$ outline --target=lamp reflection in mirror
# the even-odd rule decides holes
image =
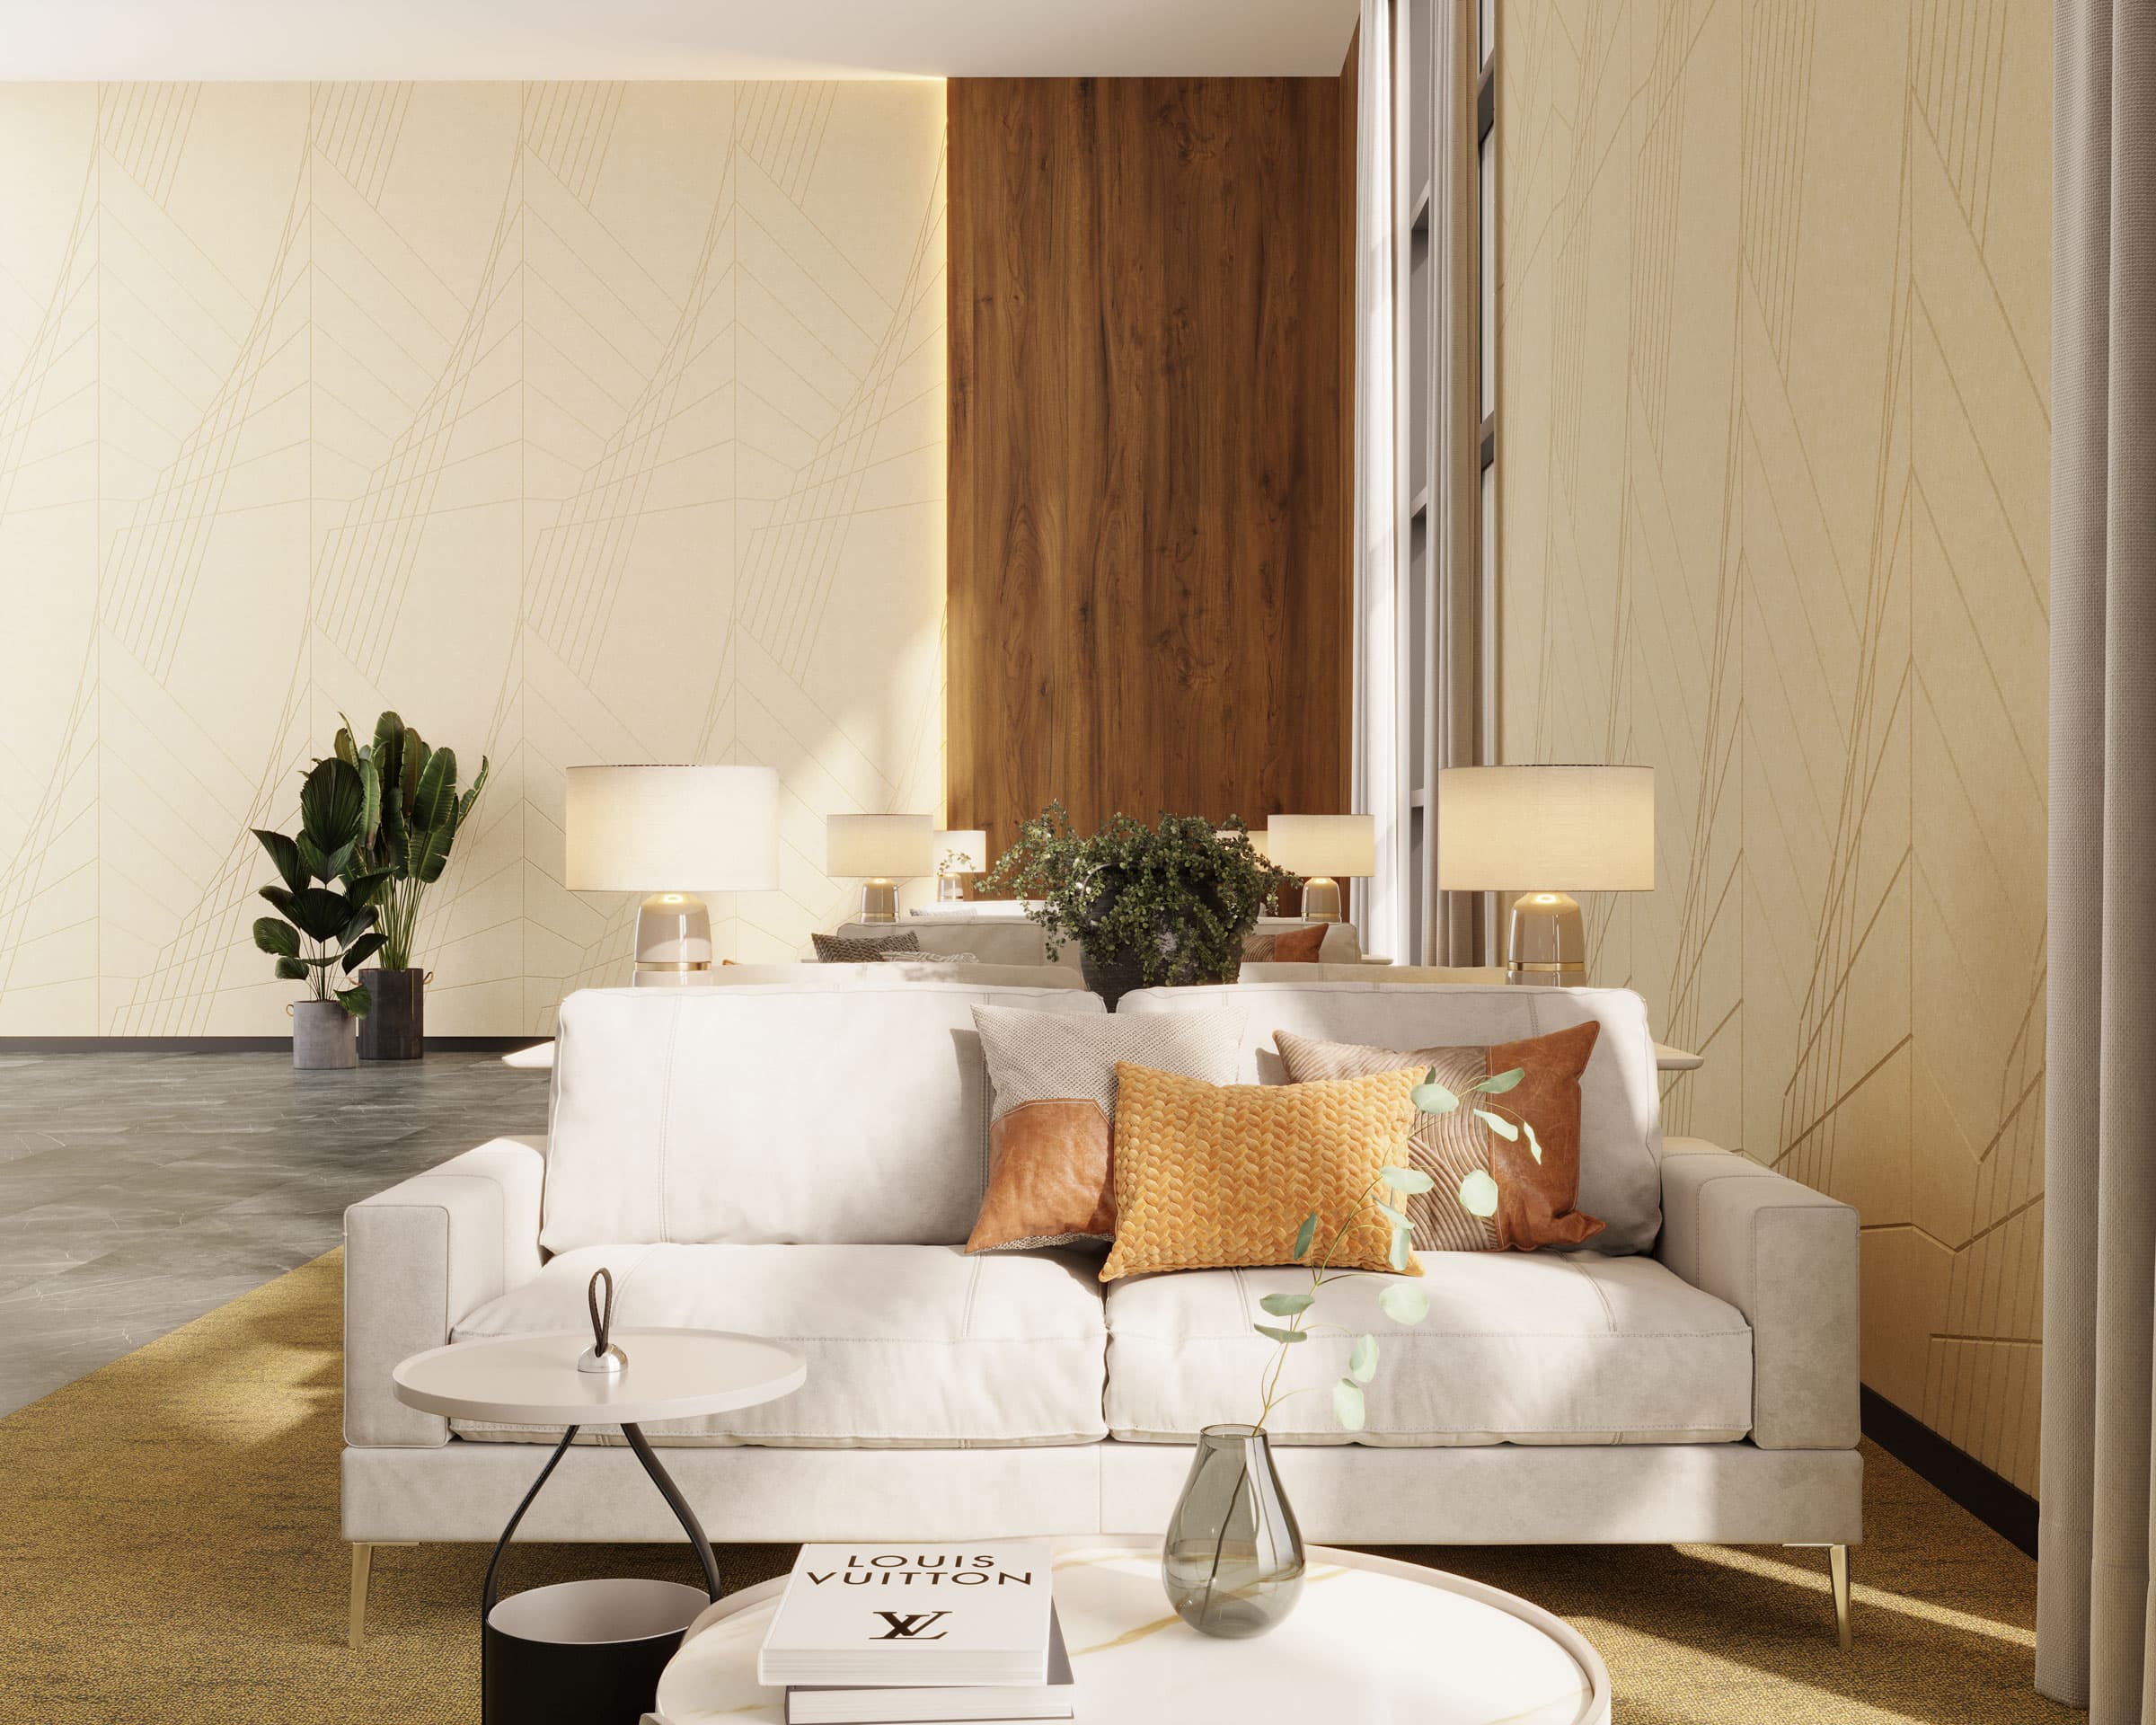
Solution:
[[[939,901],[963,900],[963,877],[986,871],[987,835],[984,829],[938,830],[932,836]]]
[[[1437,885],[1441,890],[1515,890],[1507,927],[1507,978],[1514,983],[1576,986],[1586,985],[1584,922],[1573,890],[1649,891],[1654,886],[1654,785],[1650,767],[1597,765],[1507,765],[1442,769],[1438,782]],[[1537,883],[1519,892],[1522,881]]]
[[[577,765],[567,769],[565,883],[570,890],[647,892],[637,916],[634,985],[680,986],[708,981],[713,958],[709,912],[702,892],[771,890],[778,885],[777,774],[764,765]]]
[[[1312,922],[1338,922],[1342,919],[1341,896],[1336,877],[1367,877],[1374,871],[1374,822],[1368,814],[1303,815],[1275,814],[1265,829],[1266,853],[1270,862],[1292,873],[1305,877],[1302,906],[1303,918]]]
[[[933,871],[932,819],[926,814],[835,814],[826,818],[826,873],[837,878],[853,877],[864,880],[857,920],[864,924],[888,924],[896,922],[897,880],[928,874]]]

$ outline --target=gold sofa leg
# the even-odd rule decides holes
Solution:
[[[349,1598],[349,1647],[355,1651],[362,1647],[365,1636],[367,1605],[373,1552],[380,1546],[411,1547],[418,1542],[353,1542],[351,1548],[352,1560]]]
[[[1851,1597],[1849,1551],[1847,1544],[1791,1544],[1784,1549],[1824,1549],[1827,1554],[1838,1640],[1841,1650],[1849,1653],[1853,1646],[1851,1610]]]

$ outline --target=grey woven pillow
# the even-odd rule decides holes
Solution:
[[[909,931],[888,935],[850,938],[817,933],[811,935],[819,963],[859,963],[881,961],[888,954],[899,954],[909,960],[921,957],[917,934]]]

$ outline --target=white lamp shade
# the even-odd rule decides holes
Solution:
[[[1652,767],[1592,765],[1509,765],[1443,769],[1437,778],[1437,884],[1441,889],[1650,890],[1654,885],[1654,804]]]
[[[1267,855],[1273,863],[1294,874],[1307,877],[1365,877],[1374,873],[1374,836],[1373,818],[1367,814],[1317,815],[1272,815],[1266,831]]]
[[[1269,829],[1266,827],[1249,828],[1246,835],[1249,843],[1258,855],[1270,860],[1269,843]]]
[[[946,876],[979,874],[986,871],[987,836],[984,829],[936,830],[932,836],[932,853],[937,874]]]
[[[588,765],[567,769],[565,884],[578,891],[748,891],[774,889],[778,883],[777,774],[770,766],[721,765]]]
[[[923,876],[933,872],[934,862],[932,820],[927,814],[850,814],[826,818],[826,873],[832,877],[897,880]]]

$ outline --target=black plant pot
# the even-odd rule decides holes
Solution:
[[[358,1055],[364,1060],[385,1061],[420,1059],[424,1054],[424,971],[412,968],[396,970],[364,969],[358,974],[372,1002],[370,1011],[359,1020]]]
[[[1087,989],[1101,997],[1109,1012],[1115,1011],[1123,995],[1145,986],[1141,966],[1134,961],[1098,962],[1081,946],[1081,969]]]
[[[1100,962],[1081,944],[1081,971],[1087,988],[1101,997],[1109,1012],[1115,1012],[1123,995],[1148,986],[1192,986],[1236,980],[1235,970],[1222,978],[1176,974],[1171,971],[1160,985],[1148,985],[1144,979],[1142,964],[1133,960]]]

